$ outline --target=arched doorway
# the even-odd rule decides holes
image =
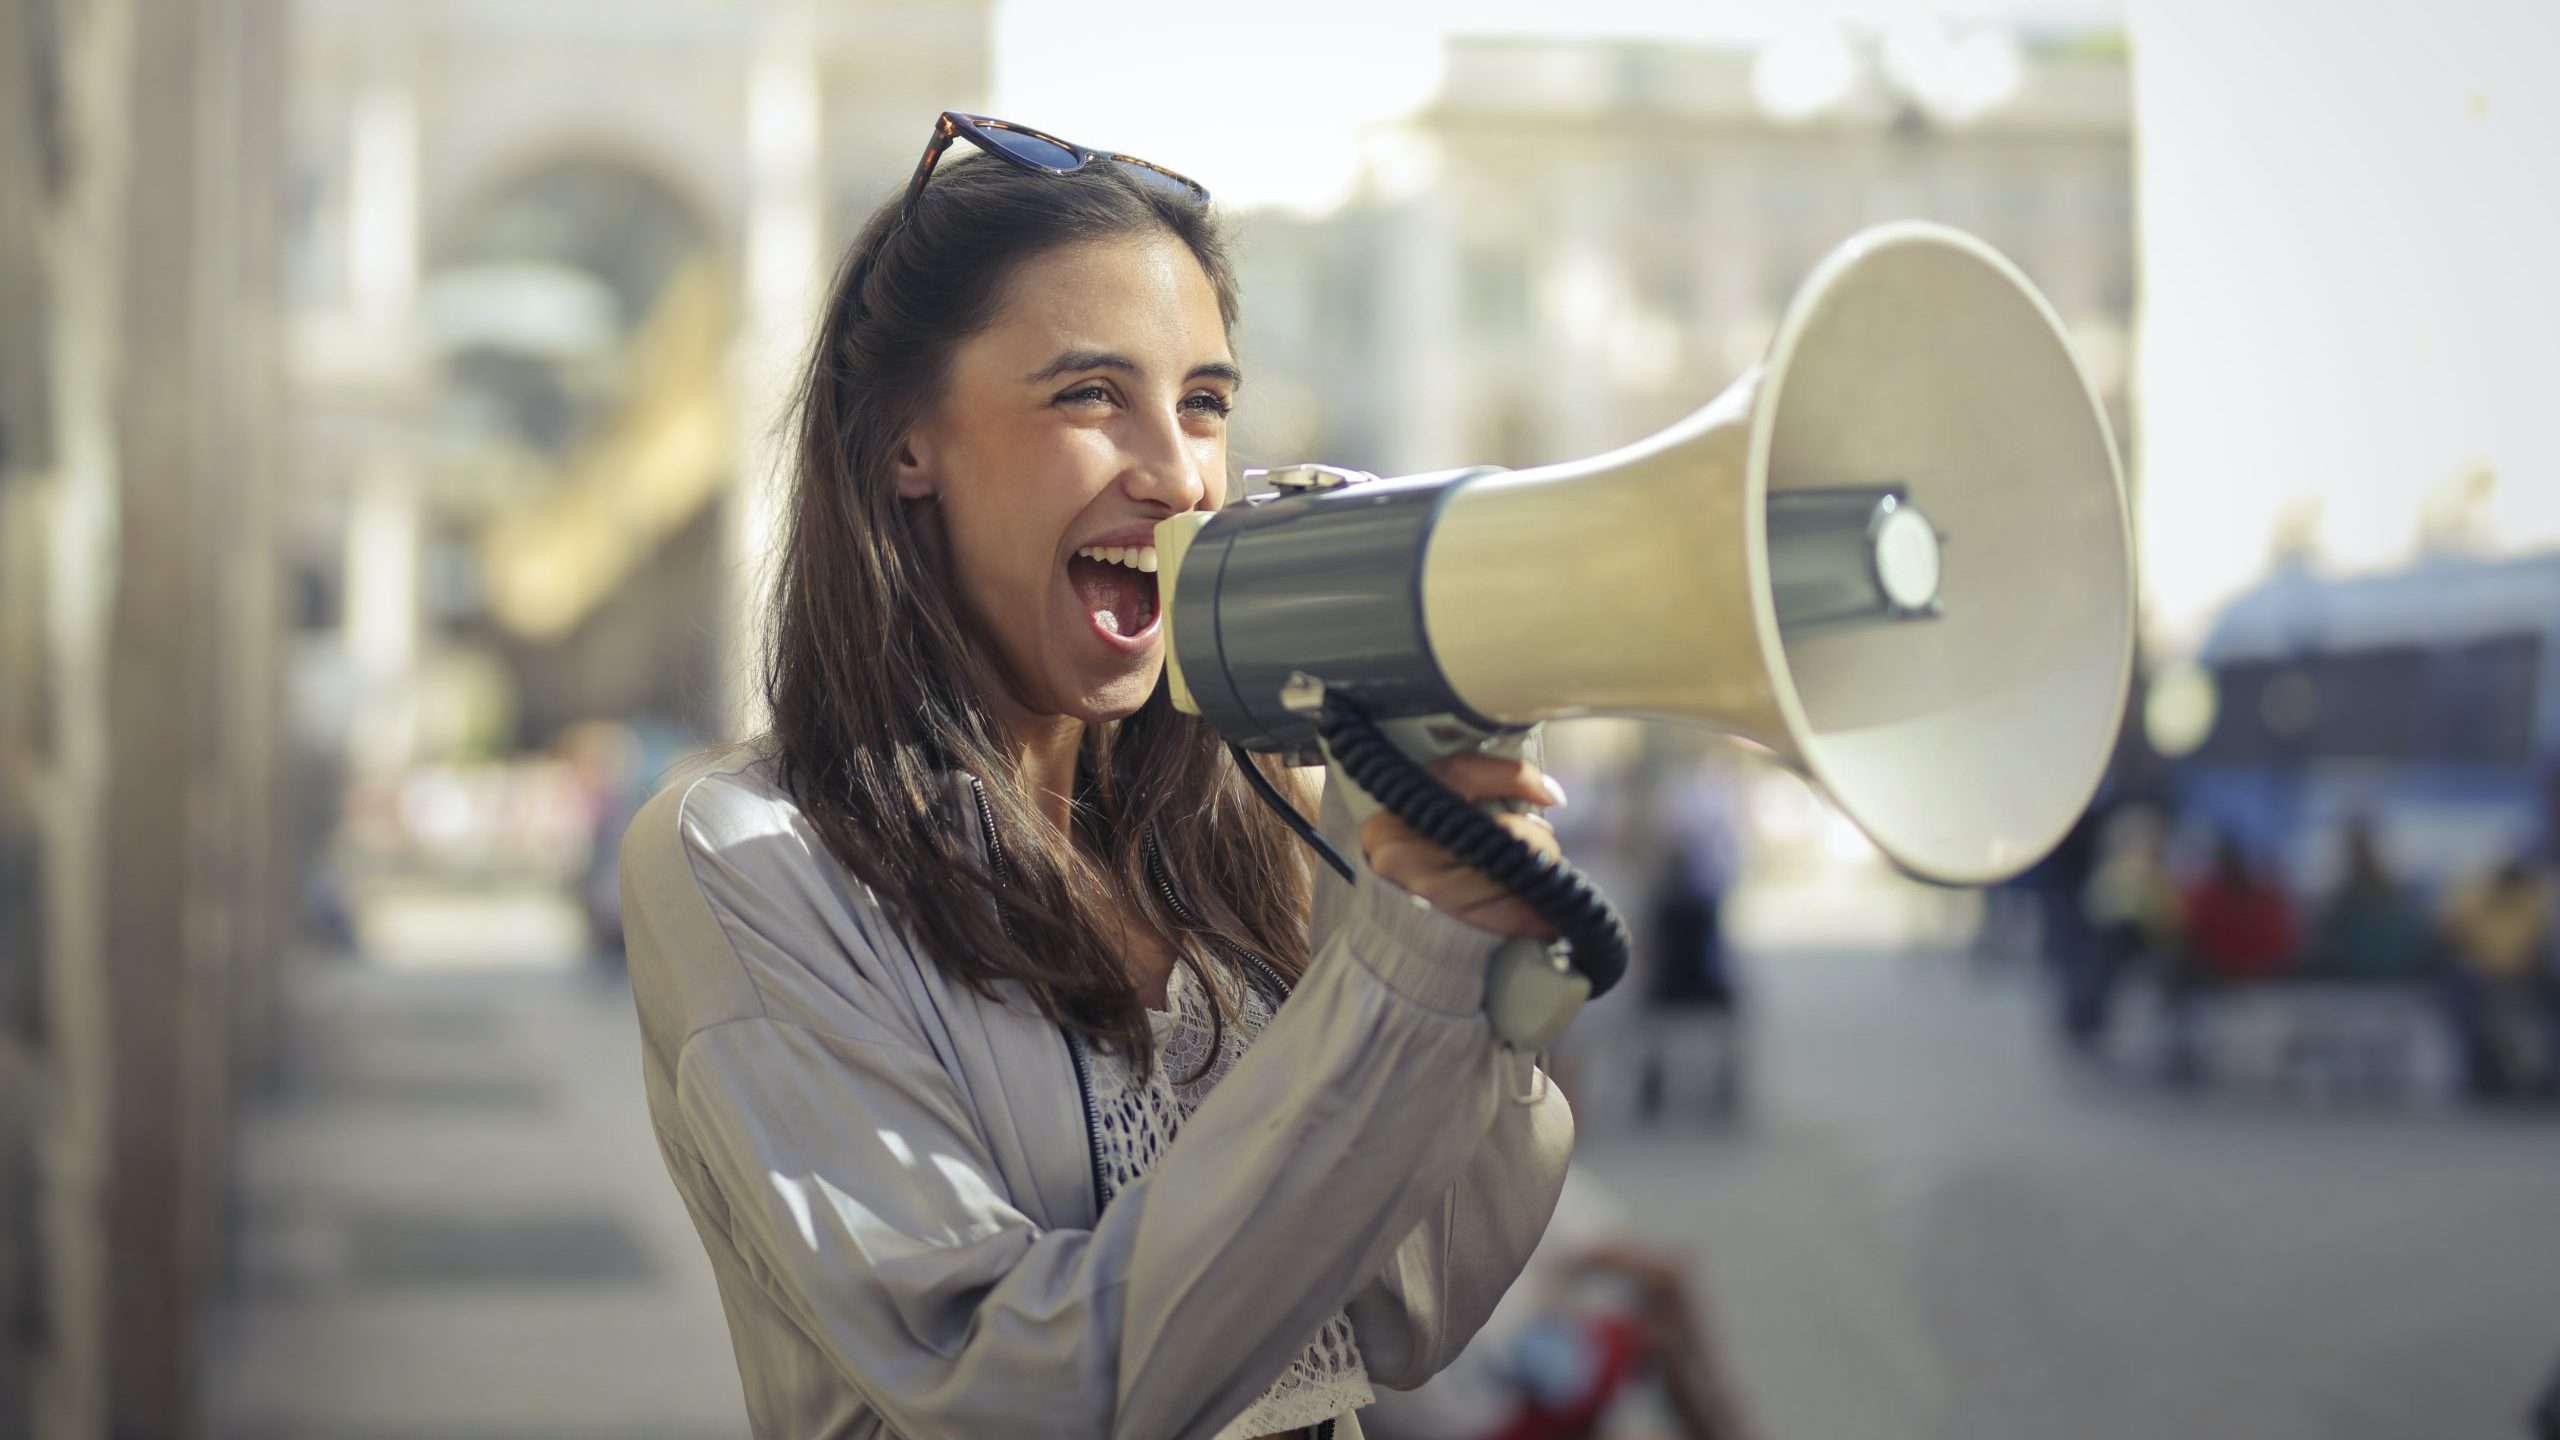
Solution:
[[[648,173],[613,160],[574,158],[529,169],[490,187],[456,216],[431,254],[421,314],[437,367],[431,422],[426,611],[440,660],[427,681],[447,702],[430,710],[426,731],[449,749],[510,751],[548,746],[581,721],[638,722],[696,738],[716,731],[723,587],[719,507],[733,463],[725,360],[731,332],[731,283],[709,228],[694,208]]]

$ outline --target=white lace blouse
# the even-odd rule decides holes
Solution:
[[[1269,1000],[1226,966],[1214,970],[1232,1018],[1220,1031],[1213,1023],[1212,1000],[1187,966],[1176,964],[1168,982],[1168,1010],[1147,1012],[1156,1048],[1155,1064],[1145,1076],[1134,1075],[1126,1057],[1094,1052],[1092,1075],[1106,1201],[1150,1168],[1186,1120],[1273,1018]],[[1317,1332],[1267,1392],[1219,1432],[1218,1440],[1239,1440],[1315,1426],[1372,1403],[1374,1395],[1347,1316],[1338,1310]],[[1214,1059],[1210,1055],[1213,1032],[1218,1035]]]

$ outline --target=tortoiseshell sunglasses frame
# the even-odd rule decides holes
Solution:
[[[988,154],[1029,172],[1064,176],[1105,161],[1132,167],[1180,187],[1194,203],[1207,204],[1210,192],[1198,182],[1155,163],[1123,153],[1095,150],[1030,127],[993,117],[946,110],[937,119],[932,135],[908,186],[899,212],[902,226],[911,215],[931,173],[954,140],[964,138]],[[1074,157],[1074,164],[1048,165],[1013,152],[989,132],[1019,135],[1050,145]]]

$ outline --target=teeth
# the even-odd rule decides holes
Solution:
[[[1137,547],[1106,547],[1090,546],[1080,549],[1077,553],[1080,557],[1118,564],[1147,573],[1155,573],[1159,567],[1158,553],[1152,545]]]

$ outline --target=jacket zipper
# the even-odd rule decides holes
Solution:
[[[1064,1027],[1087,1128],[1089,1171],[1097,1220],[1107,1201],[1100,1151],[1100,1122],[1091,1079],[1089,1055],[1081,1035]],[[999,885],[1005,884],[1005,863],[998,832],[982,780],[972,774],[969,778],[994,877]],[[1162,864],[1152,830],[1145,840],[1149,870],[1170,910],[1187,924],[1198,925],[1199,920],[1177,894]],[[1251,952],[1238,952],[1238,957],[1260,977],[1275,1007],[1287,997],[1290,987],[1272,966]],[[1334,1440],[1338,1422],[1330,1418],[1314,1429],[1315,1440]],[[999,925],[1010,938],[1013,930],[999,909]]]
[[[1182,900],[1171,883],[1163,863],[1154,835],[1151,830],[1145,841],[1146,857],[1150,875],[1167,905],[1178,919],[1189,925],[1201,926],[1202,922]],[[1234,950],[1230,956],[1245,965],[1258,979],[1267,997],[1276,1009],[1289,995],[1292,986],[1265,959],[1249,951]]]

